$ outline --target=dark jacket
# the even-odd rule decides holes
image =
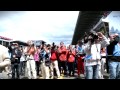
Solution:
[[[18,63],[20,63],[20,60],[22,53],[19,49],[15,48],[16,49],[12,49],[11,56],[11,64]],[[12,56],[15,55],[15,58]]]
[[[120,63],[120,56],[113,56],[113,52],[115,47],[115,44],[116,46],[119,41],[119,38],[118,40],[119,36],[118,38],[117,36],[115,40],[110,42],[110,45],[107,46],[107,55],[108,55],[107,59],[113,61],[119,61]]]

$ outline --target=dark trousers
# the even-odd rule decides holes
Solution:
[[[109,68],[108,61],[109,63],[109,58],[106,58],[106,65],[107,73],[109,73]]]
[[[71,71],[73,76],[74,76],[75,68],[75,63],[73,62],[68,62],[68,64],[69,76],[71,76]]]
[[[62,74],[61,66],[62,68],[63,66],[64,74],[65,75],[67,75],[67,62],[65,61],[59,61],[59,66],[60,74]]]
[[[40,62],[38,61],[36,61],[36,68],[37,74],[39,77],[39,72],[40,68],[39,70],[40,66]]]
[[[19,74],[20,68],[20,64],[17,63],[16,65],[16,63],[11,65],[12,73],[12,79],[15,79],[15,75],[17,75],[17,79],[21,78],[20,77],[20,72]]]
[[[20,62],[20,73],[21,75],[25,75],[25,71],[26,63],[27,62],[24,61]]]

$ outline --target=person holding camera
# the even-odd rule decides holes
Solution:
[[[107,48],[107,55],[108,59],[109,73],[110,74],[109,78],[112,79],[120,79],[120,38],[118,34],[115,34],[111,36],[110,44]]]
[[[58,56],[57,47],[53,42],[51,49],[51,58],[50,56],[51,63],[50,68],[51,74],[51,78],[55,77],[54,76],[54,69],[55,69],[57,76],[58,80],[60,77],[60,73],[58,65]]]
[[[100,79],[99,74],[100,70],[101,71],[100,69],[101,65],[101,60],[100,62],[101,56],[101,48],[103,48],[107,46],[108,44],[109,46],[109,40],[100,32],[95,33],[97,32],[90,32],[88,36],[87,35],[87,39],[85,39],[85,42],[84,51],[86,55],[85,58],[85,69],[86,73],[85,78],[88,79]]]
[[[68,68],[69,72],[69,76],[71,76],[71,72],[73,77],[75,73],[75,67],[74,69],[75,61],[75,49],[72,48],[72,45],[69,45],[69,49],[67,55]]]
[[[50,74],[49,70],[50,64],[50,45],[48,44],[49,45],[45,45],[43,42],[40,52],[40,56],[41,60],[40,58],[41,64],[41,71],[43,79],[50,79]]]
[[[36,64],[36,70],[38,78],[40,75],[39,73],[40,69],[39,70],[40,66],[40,60],[39,56],[40,52],[40,49],[37,45],[36,50],[34,55],[34,59]]]
[[[18,44],[16,42],[15,45],[14,43],[12,47],[14,48],[12,48],[11,57],[11,63],[12,75],[12,79],[15,79],[15,72],[17,76],[17,79],[20,79],[20,60],[22,53],[20,49]]]
[[[28,77],[29,79],[37,79],[36,65],[35,62],[34,57],[35,51],[36,53],[36,48],[31,40],[30,40],[27,42],[29,46],[27,46],[24,50],[24,52],[26,56],[26,61],[27,61],[26,65]],[[33,78],[32,77],[33,75]]]
[[[79,78],[80,76],[80,74],[84,74],[84,50],[83,43],[80,39],[80,41],[78,41],[78,46],[76,50],[77,64],[77,71],[78,69],[77,73]]]
[[[67,75],[67,52],[68,52],[63,42],[60,42],[60,47],[58,48],[59,62],[59,66],[60,74],[62,74],[62,72],[61,67],[63,67],[64,73],[64,75]]]

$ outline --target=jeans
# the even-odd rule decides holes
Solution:
[[[85,71],[86,69],[86,79],[99,79],[99,74],[98,76],[99,71],[99,67],[100,65],[98,63],[97,65],[87,66],[86,67]]]
[[[15,79],[15,75],[17,75],[17,79],[21,78],[20,77],[20,73],[19,72],[20,68],[20,64],[14,63],[16,64],[12,64],[11,66],[12,72],[12,79]]]
[[[118,62],[110,61],[109,64],[109,69],[110,77],[108,78],[112,79],[116,79],[120,78],[120,62]]]
[[[25,66],[26,62],[22,61],[21,63],[20,61],[20,73],[21,75],[25,75]]]

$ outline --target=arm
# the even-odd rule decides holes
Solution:
[[[100,42],[101,46],[101,48],[103,48],[109,45],[110,44],[109,39],[108,39],[100,32],[96,33],[98,34],[98,36],[102,38],[102,41]]]
[[[3,59],[1,63],[0,64],[0,68],[4,68],[12,63],[10,63],[10,59],[8,51],[9,50],[5,50],[3,54],[2,55],[2,59]]]
[[[108,39],[104,36],[103,37],[103,38],[101,42],[101,48],[103,48],[109,45],[110,43]]]
[[[72,51],[72,55],[75,56],[75,51]]]
[[[68,53],[74,56],[75,56],[75,51],[69,51]]]
[[[61,52],[61,49],[59,47],[57,51],[60,55]]]
[[[45,46],[44,48],[45,52],[48,53],[49,53],[49,51]]]

